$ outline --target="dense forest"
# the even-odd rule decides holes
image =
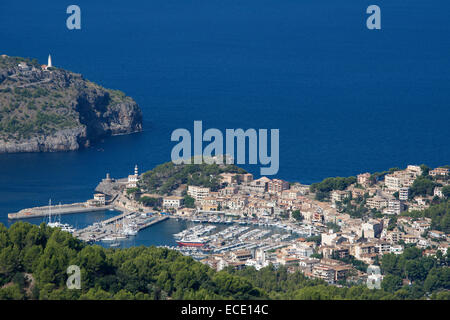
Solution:
[[[409,248],[401,255],[385,255],[381,260],[381,267],[385,275],[381,290],[370,290],[365,285],[344,286],[340,287],[328,285],[320,280],[307,279],[300,271],[290,273],[284,266],[276,269],[272,266],[257,271],[253,268],[238,270],[227,269],[217,272],[205,265],[175,251],[156,247],[137,247],[125,249],[114,249],[88,245],[76,239],[69,233],[43,225],[38,226],[18,221],[8,229],[0,223],[0,299],[420,299],[424,298],[441,299],[450,299],[450,283],[449,256],[422,257],[422,251],[416,248]],[[69,265],[78,265],[81,271],[81,289],[67,289],[66,282],[68,277],[67,270]],[[411,280],[411,284],[404,284],[404,278]]]

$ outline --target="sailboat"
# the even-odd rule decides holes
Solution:
[[[51,199],[49,199],[49,209],[47,226],[55,228],[59,228],[63,231],[65,231],[71,233],[75,232],[76,231],[73,227],[68,224],[65,224],[61,223],[60,219],[61,219],[59,215],[59,221],[56,221],[56,218],[52,223],[51,210],[52,206],[51,203]]]

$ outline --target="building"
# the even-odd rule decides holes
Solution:
[[[399,200],[403,201],[407,201],[409,196],[409,187],[401,187],[399,190]]]
[[[382,212],[385,214],[395,215],[399,215],[401,213],[402,209],[401,200],[391,199],[389,200],[388,201],[388,207]]]
[[[359,260],[363,261],[367,263],[372,264],[374,258],[377,254],[376,247],[374,243],[366,242],[368,243],[362,243],[354,247],[354,256]]]
[[[415,175],[416,177],[422,175],[422,168],[420,166],[414,165],[408,165],[406,169],[409,172]]]
[[[331,193],[331,200],[333,205],[336,205],[337,202],[342,202],[342,201],[350,196],[350,193],[346,191],[336,190]]]
[[[31,70],[31,67],[27,64],[24,62],[22,62],[18,64],[19,69],[22,71],[27,71]]]
[[[221,181],[228,184],[229,185],[234,184],[238,184],[240,181],[240,177],[238,174],[234,173],[222,173],[220,175],[222,179]]]
[[[434,190],[434,196],[436,196],[440,198],[443,198],[444,196],[442,191],[442,187],[435,187]]]
[[[388,189],[395,190],[399,190],[402,185],[401,182],[400,178],[393,175],[393,174],[391,175],[386,175],[385,178],[385,185]]]
[[[88,205],[93,206],[104,206],[106,203],[106,198],[105,194],[101,193],[96,193],[95,195],[94,193],[94,198],[88,200]]]
[[[188,186],[188,192],[187,190],[188,195],[195,199],[197,201],[199,201],[209,196],[210,189],[205,187],[193,186]]]
[[[364,237],[367,238],[378,238],[380,235],[383,229],[383,227],[382,223],[376,220],[371,220],[361,225],[360,234],[358,232],[358,235],[362,237],[362,233],[364,232]]]
[[[184,199],[183,197],[175,196],[169,196],[163,198],[163,207],[168,208],[179,208],[183,205]]]
[[[362,186],[366,187],[370,185],[371,181],[370,180],[371,174],[367,172],[368,173],[365,173],[357,175],[357,183],[361,185]]]
[[[376,196],[372,198],[368,198],[366,201],[367,206],[370,208],[372,208],[380,211],[382,209],[388,206],[388,200],[384,198],[379,196]]]
[[[282,191],[281,198],[284,199],[289,199],[293,200],[297,199],[298,196],[300,196],[300,192],[296,190],[290,189]]]
[[[449,173],[449,169],[447,168],[436,168],[434,169],[429,171],[429,175],[432,176],[447,176]]]
[[[395,191],[399,191],[401,187],[408,187],[412,185],[414,181],[417,176],[415,171],[411,172],[411,171],[406,170],[404,171],[396,171],[392,173],[385,176],[385,185],[387,189]]]
[[[429,236],[436,239],[445,239],[446,237],[445,233],[441,231],[435,230],[430,230],[429,232]]]
[[[134,173],[133,175],[129,175],[128,178],[127,188],[135,188],[137,187],[137,183],[139,180],[138,170],[138,166],[136,165],[135,164]]]
[[[325,281],[330,284],[334,284],[335,282],[335,271],[333,267],[319,263],[321,264],[314,265],[312,268],[312,277],[314,278],[321,279]]]
[[[43,64],[45,65],[41,65],[41,69],[47,71],[49,67],[50,68],[53,67],[52,62],[51,55],[48,56],[48,61],[47,65]]]
[[[253,258],[253,256],[250,250],[236,250],[238,251],[234,251],[230,254],[233,261],[237,261],[242,262]]]
[[[391,251],[391,246],[389,242],[381,240],[379,240],[375,242],[375,248],[377,253],[381,255],[390,253]]]
[[[253,175],[250,173],[245,173],[247,174],[242,174],[242,182],[246,184],[247,184],[253,181]]]
[[[257,193],[263,193],[267,191],[268,189],[268,184],[271,180],[269,178],[265,177],[261,177],[260,179],[254,180],[251,183],[250,181],[249,187],[250,191]]]
[[[289,182],[282,180],[278,179],[274,179],[270,181],[269,181],[267,186],[269,194],[270,193],[279,193],[285,190],[289,189]]]

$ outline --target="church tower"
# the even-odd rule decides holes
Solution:
[[[52,63],[51,56],[50,53],[48,57],[48,62],[47,67],[52,67]]]
[[[134,171],[135,175],[138,175],[138,167],[136,164],[135,167]]]

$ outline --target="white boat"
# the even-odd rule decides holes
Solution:
[[[51,212],[51,206],[52,208],[51,202],[51,198],[49,201],[49,210],[47,226],[54,228],[59,228],[63,231],[69,232],[72,233],[76,231],[77,230],[68,224],[61,223],[59,217],[59,221],[52,221]]]
[[[129,226],[128,226],[123,229],[123,234],[129,236],[133,236],[137,234],[138,232],[139,231]]]
[[[115,241],[116,239],[117,238],[110,236],[106,236],[108,237],[103,237],[105,238],[101,239],[101,241],[106,241],[104,242],[111,241]]]

